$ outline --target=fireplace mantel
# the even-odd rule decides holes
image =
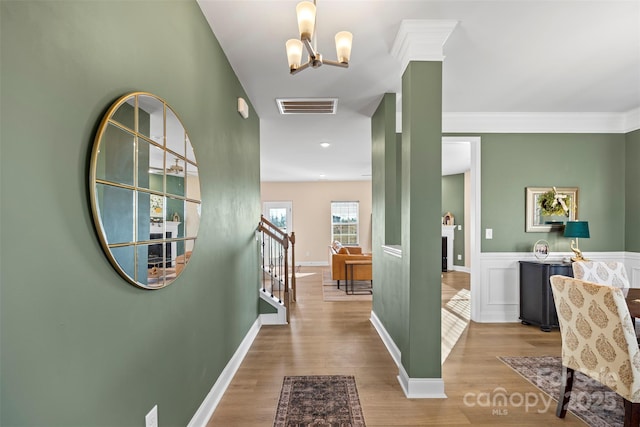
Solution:
[[[170,221],[165,221],[164,223],[166,226],[166,233],[171,233],[169,238],[174,238],[178,237],[178,227],[182,222]],[[150,222],[150,233],[163,233],[163,222]],[[177,254],[177,244],[175,241],[170,243],[171,247],[171,260],[169,264],[171,266],[175,266],[175,261]]]
[[[454,256],[453,251],[454,243],[453,245],[454,237],[454,232],[456,225],[442,225],[442,236],[447,238],[447,271],[453,271],[453,258]]]
[[[182,222],[170,221],[165,221],[166,227],[166,232],[170,232],[172,237],[177,237],[178,227]],[[151,233],[162,233],[163,229],[163,223],[161,222],[156,223],[151,221],[150,228]]]

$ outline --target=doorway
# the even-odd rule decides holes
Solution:
[[[458,145],[463,144],[468,147],[468,157],[469,161],[468,165],[469,177],[468,194],[465,194],[466,204],[468,207],[468,219],[465,212],[465,248],[468,248],[465,255],[467,268],[470,273],[470,316],[472,321],[477,320],[479,314],[481,293],[480,288],[480,264],[481,242],[480,230],[481,224],[480,220],[481,204],[480,190],[481,186],[480,180],[481,174],[480,168],[481,164],[480,154],[481,138],[477,136],[458,136],[454,137],[442,137],[443,153],[445,144],[454,144]]]
[[[278,227],[283,233],[290,234],[293,229],[292,202],[290,201],[271,201],[263,203],[263,214],[266,219]]]

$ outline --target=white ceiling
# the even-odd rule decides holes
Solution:
[[[328,59],[335,59],[333,35],[345,29],[353,33],[353,47],[350,67],[346,69],[328,66],[305,70],[293,76],[289,75],[284,45],[287,39],[297,37],[296,0],[197,0],[245,90],[260,119],[261,157],[261,177],[263,181],[370,180],[371,158],[370,118],[385,91],[401,93],[401,64],[389,54],[402,19],[451,19],[460,21],[444,46],[443,79],[443,116],[465,113],[590,113],[625,114],[640,108],[640,0],[538,0],[534,1],[514,0],[432,0],[415,1],[393,0],[317,0],[317,48]],[[337,115],[280,116],[275,100],[282,97],[339,97]],[[320,148],[320,142],[330,142],[330,148]]]

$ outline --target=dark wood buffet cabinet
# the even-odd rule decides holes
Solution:
[[[552,275],[561,275],[573,277],[573,273],[571,263],[530,261],[520,261],[519,273],[520,277],[520,319],[522,323],[526,325],[531,324],[539,326],[542,331],[548,332],[553,328],[559,327],[556,311],[549,279]]]

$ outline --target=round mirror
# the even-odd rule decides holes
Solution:
[[[110,261],[120,275],[133,285],[146,289],[159,289],[173,282],[185,268],[193,251],[200,220],[201,197],[196,158],[187,133],[178,116],[164,100],[150,93],[136,92],[122,96],[109,108],[98,129],[92,152],[90,170],[90,186],[93,217],[102,246]]]

